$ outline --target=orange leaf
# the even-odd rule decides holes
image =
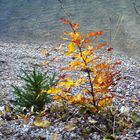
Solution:
[[[30,120],[30,116],[29,115],[25,115],[27,116],[24,116],[23,121],[25,124],[28,124]]]
[[[109,97],[102,98],[98,103],[101,107],[108,105],[112,102],[113,97],[109,96]]]
[[[60,18],[61,21],[65,24],[70,24],[70,21],[64,18]]]
[[[121,61],[117,61],[113,64],[117,65],[121,65],[122,62]]]
[[[88,38],[84,40],[83,43],[83,44],[87,44],[91,42],[92,40]]]
[[[103,35],[105,33],[103,31],[99,31],[98,30],[97,35]]]
[[[66,70],[68,70],[68,67],[63,67],[62,66],[61,71]]]
[[[108,44],[104,43],[102,44],[100,44],[94,48],[96,50],[101,49],[101,48],[106,46]]]
[[[110,48],[107,49],[107,51],[112,51],[114,49],[110,47]]]
[[[97,32],[89,32],[91,33],[87,34],[87,37],[92,37],[97,35]]]
[[[91,33],[87,34],[87,37],[92,37],[98,35],[103,35],[103,31],[99,31],[97,32],[89,32]]]
[[[73,29],[76,30],[80,27],[80,24],[76,23],[73,23],[72,26]]]

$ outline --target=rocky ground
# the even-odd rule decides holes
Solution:
[[[0,96],[4,95],[0,100],[4,100],[5,103],[14,98],[12,91],[11,84],[22,85],[21,81],[17,77],[20,73],[21,68],[31,71],[32,67],[37,67],[43,71],[47,71],[49,66],[49,72],[59,72],[59,68],[65,65],[68,60],[63,56],[63,51],[59,50],[63,48],[63,44],[59,45],[55,48],[48,44],[36,45],[38,44],[28,44],[8,43],[0,42]],[[24,124],[22,120],[13,120],[8,122],[6,121],[1,121],[0,132],[0,140],[6,140],[4,139],[13,140],[43,140],[43,139],[50,140],[55,140],[55,136],[60,140],[66,139],[67,140],[80,140],[85,139],[80,137],[79,131],[80,126],[78,130],[73,128],[73,131],[64,131],[65,127],[68,122],[64,121],[60,121],[55,123],[50,127],[46,130]],[[140,64],[138,60],[137,61],[131,58],[118,53],[113,55],[114,59],[120,59],[122,62],[122,67],[123,79],[121,80],[116,88],[117,93],[124,96],[123,100],[114,102],[120,110],[123,106],[128,109],[130,113],[135,112],[140,113]],[[131,129],[127,131],[125,135],[119,135],[122,140],[140,140],[140,128],[135,129]],[[101,138],[99,133],[96,132],[91,134],[88,138],[88,140],[100,140]],[[53,60],[51,64],[49,64],[49,60]],[[71,122],[73,118],[69,119],[69,123]],[[47,52],[42,51],[45,49]],[[82,120],[80,123],[84,123]]]

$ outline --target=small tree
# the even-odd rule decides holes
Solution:
[[[69,57],[71,57],[71,62],[69,62],[68,66],[63,68],[62,67],[62,71],[70,71],[79,72],[80,70],[81,75],[79,75],[79,77],[62,76],[56,86],[56,87],[50,89],[48,92],[54,95],[54,99],[59,100],[64,100],[70,102],[68,103],[76,104],[80,104],[80,105],[88,107],[93,110],[96,111],[100,108],[110,105],[112,103],[112,99],[116,96],[114,92],[114,87],[117,83],[117,81],[121,79],[121,74],[119,73],[121,72],[116,69],[116,65],[122,64],[118,61],[114,62],[110,59],[106,59],[99,53],[96,52],[101,50],[105,53],[110,52],[114,49],[110,47],[109,47],[105,49],[107,45],[106,43],[102,43],[99,41],[99,37],[103,35],[103,31],[95,32],[91,32],[87,34],[86,33],[82,33],[78,30],[80,26],[78,23],[73,23],[69,20],[63,18],[61,19],[63,23],[69,25],[69,26],[72,30],[72,32],[65,32],[64,34],[69,37],[64,39],[69,42],[68,45],[68,50],[66,54]]]
[[[25,82],[25,85],[20,88],[14,85],[12,85],[13,89],[14,89],[14,93],[16,96],[16,105],[20,106],[21,107],[26,107],[27,109],[31,109],[32,106],[34,109],[34,111],[39,111],[43,110],[45,104],[51,102],[51,96],[49,94],[43,93],[43,90],[48,91],[56,82],[55,77],[56,77],[54,73],[52,76],[48,76],[47,73],[42,73],[34,69],[31,74],[28,74],[26,71],[22,70],[24,74],[24,76],[19,76],[19,78]]]

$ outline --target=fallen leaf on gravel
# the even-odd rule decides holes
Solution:
[[[65,125],[64,129],[67,131],[72,131],[76,129],[76,125],[74,124],[67,124],[69,125]]]
[[[52,61],[55,62],[59,61],[61,59],[59,57],[55,57],[55,59],[54,57]]]
[[[38,127],[45,128],[46,128],[50,127],[51,122],[50,122],[47,120],[41,120],[39,117],[35,119],[37,120],[34,121],[34,125]]]
[[[107,136],[102,139],[104,140],[115,140],[117,139],[112,136]]]
[[[59,138],[59,137],[58,133],[54,133],[52,136],[52,140],[58,140]]]
[[[0,116],[4,115],[3,114],[3,113],[0,109]]]
[[[8,105],[5,106],[5,110],[8,114],[8,112],[12,112],[11,107]]]
[[[45,64],[48,65],[49,63],[49,61],[45,61]]]
[[[93,120],[89,120],[89,122],[93,124],[97,123],[97,121]]]
[[[136,126],[136,127],[140,127],[140,115],[138,115],[138,114],[134,112],[134,114],[133,112],[131,117],[134,122]]]
[[[42,52],[42,54],[46,56],[46,57],[50,55],[48,51],[45,49],[43,49]]]
[[[39,135],[38,140],[46,140],[46,138],[40,136]]]
[[[139,103],[139,100],[134,98],[130,100],[135,103]]]
[[[60,44],[58,49],[61,50],[64,46],[65,44],[62,43]]]
[[[29,115],[25,115],[27,116],[24,116],[23,121],[25,124],[28,124],[30,120],[30,116]]]

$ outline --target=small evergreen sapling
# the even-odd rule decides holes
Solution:
[[[33,106],[34,111],[39,111],[43,110],[45,104],[51,102],[51,96],[45,93],[43,93],[43,90],[49,90],[52,86],[56,84],[57,80],[55,80],[56,76],[55,72],[52,76],[48,76],[47,73],[42,73],[38,71],[37,72],[35,68],[30,75],[24,70],[22,70],[24,76],[17,76],[26,83],[25,84],[25,85],[20,88],[18,86],[12,85],[13,89],[14,89],[14,93],[16,96],[16,100],[15,104],[21,107],[26,107],[27,109],[31,109]]]

